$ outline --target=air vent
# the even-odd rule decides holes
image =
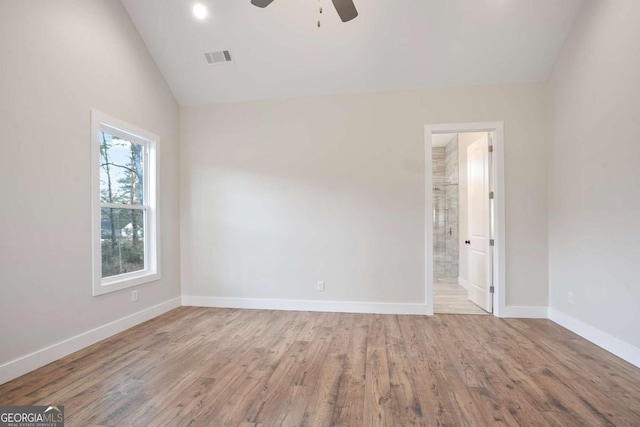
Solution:
[[[204,53],[205,58],[208,64],[219,64],[228,63],[232,61],[230,51],[224,50],[225,51],[220,51],[208,52]]]

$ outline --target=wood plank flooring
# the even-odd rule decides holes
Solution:
[[[640,426],[640,370],[547,320],[499,319],[489,316],[436,315],[432,317],[269,311],[182,307],[0,386],[0,405],[53,404],[65,405],[66,426],[403,426],[410,425],[433,426]]]

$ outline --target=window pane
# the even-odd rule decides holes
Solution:
[[[103,278],[136,271],[144,270],[144,210],[138,209],[123,209],[101,208],[101,240],[102,262],[102,274]]]
[[[143,204],[143,187],[144,145],[134,143],[109,134],[105,132],[100,132],[100,200],[104,203],[135,204],[139,205]]]

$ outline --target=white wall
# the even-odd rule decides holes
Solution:
[[[555,67],[552,80],[553,98],[553,138],[549,152],[549,225],[550,307],[636,347],[640,364],[640,209],[640,50],[637,45],[640,38],[640,2],[625,0],[587,0],[584,5],[564,46]],[[568,292],[574,292],[574,305],[568,304]]]
[[[545,84],[511,85],[353,95],[183,108],[181,126],[181,243],[183,295],[201,296],[412,303],[424,303],[424,193],[424,125],[437,123],[505,121],[506,167],[507,305],[547,306],[546,139],[548,135],[548,99]],[[326,293],[316,292],[316,280],[326,280]]]
[[[459,271],[459,277],[464,280],[468,280],[468,246],[464,242],[469,239],[468,232],[468,215],[467,168],[467,148],[474,142],[486,135],[486,132],[471,132],[458,134],[458,156],[459,178]]]
[[[0,145],[0,365],[14,359],[143,309],[179,296],[178,154],[179,118],[178,106],[120,2],[112,0],[0,1]],[[91,270],[90,113],[92,107],[160,135],[162,281],[139,287],[140,301],[131,304],[128,290],[92,298]]]

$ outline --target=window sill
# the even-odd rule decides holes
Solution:
[[[147,283],[159,280],[161,277],[160,273],[156,272],[138,272],[134,273],[129,273],[101,280],[97,284],[94,280],[93,289],[93,296],[96,296],[125,289]]]

